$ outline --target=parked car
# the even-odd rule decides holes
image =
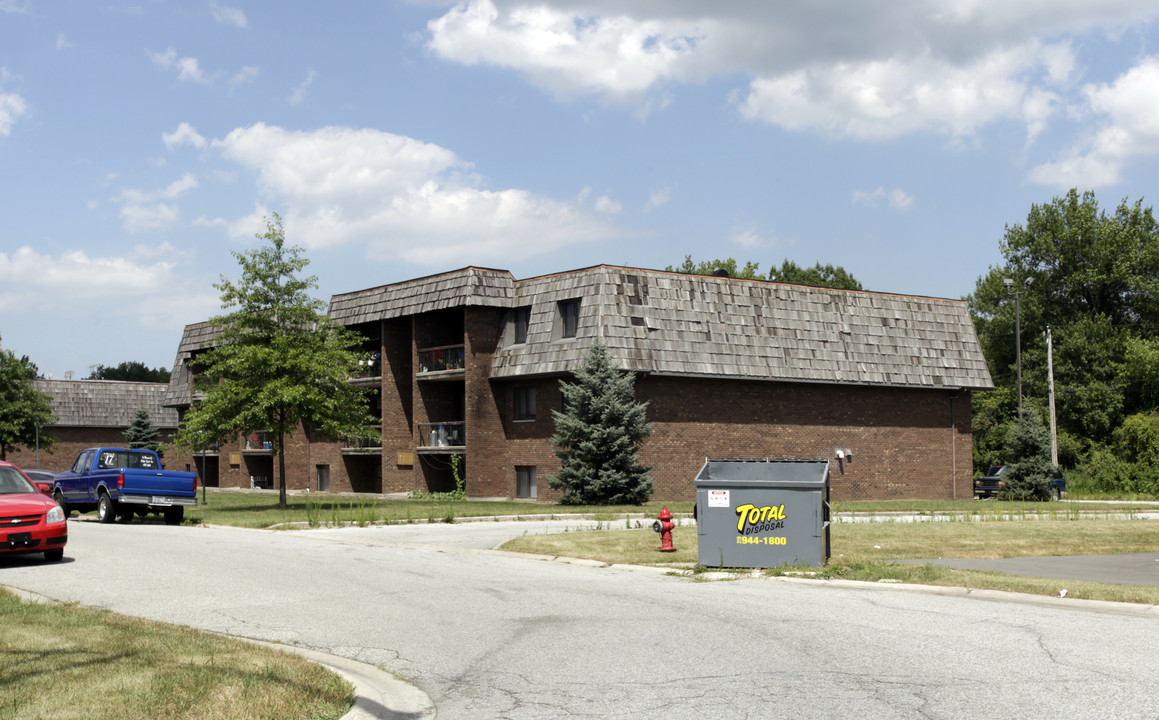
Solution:
[[[46,561],[58,561],[62,559],[68,533],[66,519],[62,509],[55,501],[43,495],[20,469],[10,463],[0,461],[0,553],[28,553],[43,552]]]
[[[984,477],[974,479],[974,498],[983,498],[996,496],[1006,487],[1007,481],[1005,477],[1011,466],[1006,465],[991,466]],[[1066,494],[1066,480],[1060,469],[1056,467],[1049,485],[1050,494],[1052,499],[1059,500]]]
[[[53,489],[56,473],[48,470],[21,468],[21,470],[33,483],[41,493],[51,497],[53,493]]]

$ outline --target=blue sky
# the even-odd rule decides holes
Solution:
[[[1004,228],[1071,187],[1094,190],[1106,210],[1125,197],[1152,205],[1159,151],[1159,49],[1155,0],[834,0],[806,3],[615,0],[339,2],[0,0],[0,343],[58,378],[129,360],[170,367],[184,326],[220,312],[213,282],[239,276],[231,251],[252,248],[269,212],[282,214],[289,242],[305,247],[320,298],[469,265],[505,268],[521,278],[603,263],[655,268],[718,256],[757,261],[763,270],[787,260],[841,264],[870,290],[954,298],[966,296],[999,255]]]

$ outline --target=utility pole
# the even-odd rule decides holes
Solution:
[[[1022,374],[1020,340],[1020,297],[1033,282],[1034,277],[1027,277],[1024,281],[1024,289],[1020,291],[1013,291],[1014,281],[1010,278],[1005,278],[1003,281],[1004,286],[1009,293],[1014,296],[1016,309],[1016,350],[1017,372],[1018,406],[1019,419],[1023,413],[1022,378]]]
[[[1058,453],[1057,432],[1055,402],[1055,389],[1053,372],[1052,351],[1052,341],[1051,328],[1048,326],[1045,333],[1046,337],[1047,353],[1048,381],[1048,389],[1050,424],[1051,442],[1051,462],[1056,468],[1058,465]]]

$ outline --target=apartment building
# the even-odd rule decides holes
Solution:
[[[332,296],[329,315],[365,338],[363,371],[351,381],[371,388],[375,414],[381,418],[382,444],[371,448],[296,432],[288,447],[288,487],[369,492],[447,491],[453,488],[452,457],[459,457],[468,496],[557,500],[546,479],[558,469],[551,447],[553,412],[563,408],[558,383],[569,378],[594,340],[603,341],[619,368],[635,373],[637,399],[647,402],[653,433],[640,450],[641,462],[653,467],[657,500],[693,499],[692,481],[706,457],[830,459],[833,499],[970,497],[972,473],[970,393],[993,387],[966,305],[963,301],[833,289],[602,265],[518,281],[507,271],[474,267]],[[273,462],[260,436],[210,453],[217,461],[207,484],[262,486],[273,478]],[[186,359],[212,341],[212,328],[204,323],[187,327],[165,403],[181,410],[192,400]]]

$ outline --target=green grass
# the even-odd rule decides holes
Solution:
[[[113,613],[70,605],[25,603],[7,591],[0,592],[0,717],[12,720],[50,718],[62,720],[232,720],[329,719],[342,717],[354,703],[352,686],[333,673],[302,658],[240,641],[186,628],[124,617]]]
[[[883,580],[1054,595],[1065,586],[1069,597],[1159,605],[1159,587],[1091,583],[1023,577],[998,573],[956,570],[932,565],[897,564],[900,559],[981,558],[1159,552],[1159,529],[1154,521],[1120,517],[1124,513],[1106,510],[1076,513],[1070,503],[1005,504],[983,503],[974,514],[959,513],[957,520],[919,523],[897,522],[856,523],[836,521],[831,527],[831,560],[825,568],[785,568],[766,571],[768,575],[807,571],[820,577],[875,581]],[[609,532],[581,531],[552,535],[523,536],[502,545],[503,550],[588,559],[613,564],[667,565],[679,570],[693,570],[698,558],[696,528],[687,526],[674,531],[675,554],[658,553],[659,537],[648,528]]]
[[[587,514],[608,518],[620,516],[624,513],[644,514],[652,518],[659,514],[662,504],[654,503],[643,506],[563,506],[554,504],[513,501],[487,502],[433,498],[389,500],[372,497],[354,497],[323,493],[295,494],[287,496],[287,508],[280,508],[277,492],[231,492],[210,490],[206,492],[207,505],[198,505],[186,508],[186,522],[257,528],[338,525],[346,524],[367,525],[384,523],[451,522],[468,517],[508,516],[517,517]],[[691,513],[692,507],[690,503],[667,503],[672,513]]]

